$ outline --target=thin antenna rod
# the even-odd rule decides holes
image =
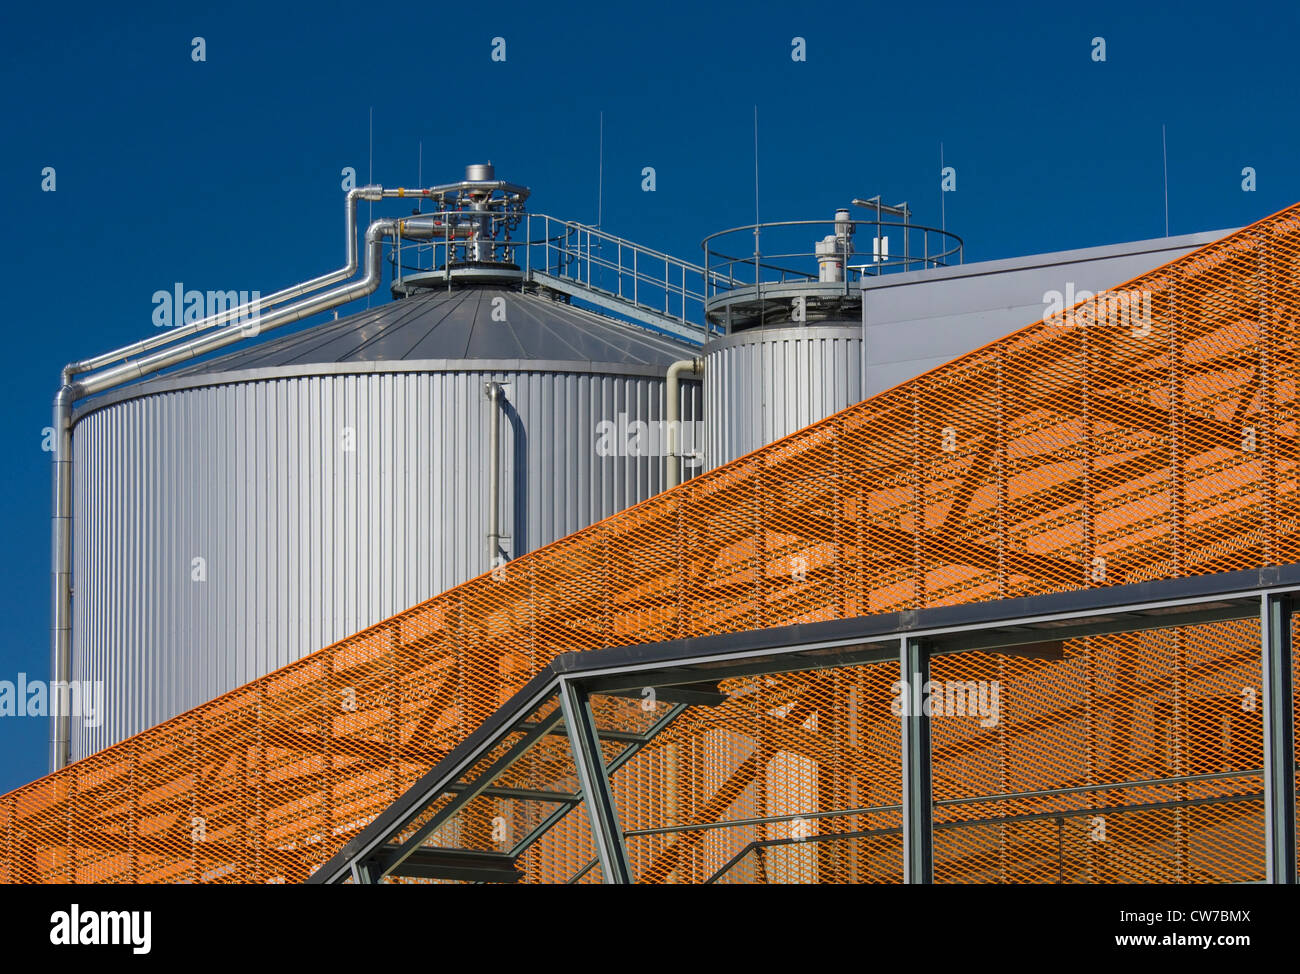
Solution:
[[[598,185],[598,211],[596,224],[597,228],[602,227],[603,223],[603,111],[601,111],[599,118],[599,142]]]
[[[1164,163],[1164,192],[1165,214],[1165,237],[1169,237],[1169,214],[1168,191],[1168,172],[1167,149],[1166,124],[1162,124],[1162,147]]]
[[[755,206],[754,247],[754,284],[759,296],[759,322],[763,323],[765,316],[765,304],[761,285],[760,264],[760,252],[759,175],[758,134],[758,107],[754,104],[754,184]]]
[[[373,185],[373,106],[370,106],[369,111],[368,138],[369,154],[368,185]],[[373,201],[369,201],[369,222],[373,225]],[[366,302],[366,308],[369,309],[370,305],[370,297],[367,293]]]
[[[418,157],[417,180],[417,187],[423,188],[422,169],[422,139],[418,144]],[[417,211],[422,213],[422,196],[417,196]]]
[[[940,147],[941,166],[940,181],[941,185],[940,189],[941,203],[941,230],[946,231],[946,194],[943,187],[944,177],[944,145],[941,140]]]
[[[758,225],[760,221],[759,210],[759,157],[758,134],[758,110],[755,104],[754,109],[754,181],[755,203],[755,255],[760,254]]]

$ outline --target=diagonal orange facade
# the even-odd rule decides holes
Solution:
[[[0,875],[9,882],[299,882],[310,875],[559,653],[1300,562],[1296,332],[1300,311],[1300,204],[1131,281],[1093,302],[1024,329],[407,611],[1,798]],[[942,882],[1219,882],[1260,878],[1262,833],[1259,711],[1242,704],[1260,684],[1258,624],[1235,622],[1073,640],[1054,658],[1011,658],[969,653],[935,660],[934,678],[956,683],[996,681],[1003,689],[999,722],[934,722],[935,879]],[[863,666],[726,681],[723,705],[692,708],[616,773],[613,786],[637,879],[655,882],[898,882],[899,727],[888,705],[897,667]],[[536,825],[542,812],[509,797],[483,795],[439,839],[462,849],[487,849]],[[519,860],[526,882],[570,880],[593,859],[585,819],[567,815]],[[574,769],[560,737],[511,770],[517,785],[571,790]],[[638,728],[652,715],[633,700],[601,702],[605,728]],[[814,817],[820,842],[791,844],[791,817]]]

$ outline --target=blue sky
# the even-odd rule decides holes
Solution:
[[[763,220],[821,219],[856,195],[910,201],[918,223],[939,223],[939,145],[957,172],[957,191],[945,196],[947,226],[964,236],[970,261],[1162,236],[1165,221],[1161,126],[1167,124],[1170,233],[1240,226],[1300,200],[1294,43],[1300,7],[1291,2],[1134,4],[945,3],[828,6],[790,3],[549,5],[514,3],[372,7],[321,2],[282,10],[271,4],[140,4],[129,14],[105,5],[7,5],[0,22],[6,221],[0,252],[8,304],[9,376],[1,388],[6,466],[0,588],[0,681],[49,676],[49,456],[40,446],[61,365],[151,334],[152,294],[174,285],[271,291],[342,263],[340,169],[369,174],[368,117],[373,107],[374,181],[414,185],[421,141],[426,185],[458,179],[466,163],[492,159],[500,176],[533,187],[532,209],[575,220],[596,220],[599,112],[605,112],[604,226],[614,233],[694,261],[705,234],[753,220],[753,109],[759,107],[760,209]],[[45,720],[0,718],[0,792],[46,771]],[[657,192],[641,192],[642,167],[656,168]],[[806,38],[807,62],[791,61],[791,38]],[[506,38],[506,62],[489,59],[493,36]],[[1257,191],[1243,193],[1241,170],[1256,169]],[[58,190],[41,192],[41,171],[51,165]],[[195,35],[206,39],[206,62],[190,58]],[[1095,36],[1106,38],[1106,62],[1090,57]]]

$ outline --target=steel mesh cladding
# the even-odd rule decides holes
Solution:
[[[1106,301],[1030,327],[821,422],[446,592],[0,799],[4,877],[10,881],[302,881],[324,864],[560,654],[791,624],[1196,576],[1297,562],[1296,323],[1300,307],[1300,207],[1291,208],[1115,289]],[[1260,716],[1241,701],[1260,681],[1258,622],[1221,621],[1059,641],[1034,653],[936,656],[932,679],[987,690],[975,716],[933,722],[935,877],[941,882],[1258,880],[1264,870]],[[904,869],[900,833],[900,721],[892,709],[897,662],[726,678],[712,703],[594,694],[591,701],[635,878],[646,882],[898,881]],[[594,836],[572,798],[581,773],[550,699],[509,732],[537,744],[515,761],[504,742],[458,770],[450,791],[405,827],[416,877],[450,847],[504,879],[494,854],[519,847],[509,876],[533,882],[596,880]]]
[[[235,353],[90,403],[77,414],[74,435],[76,521],[73,679],[100,681],[108,694],[105,721],[96,728],[73,725],[73,756],[85,756],[288,663],[489,569],[492,553],[505,560],[560,538],[649,496],[664,487],[664,458],[601,448],[602,423],[618,430],[665,421],[665,368],[692,348],[543,297],[500,288],[461,286],[429,292]],[[681,384],[682,416],[698,417],[699,384]],[[497,470],[497,520],[492,513],[494,456]]]
[[[1080,639],[1065,643],[1054,659],[1020,659],[971,653],[937,658],[930,675],[941,687],[999,685],[997,725],[989,730],[976,721],[934,720],[936,827],[935,871],[938,882],[1044,882],[1175,883],[1263,881],[1262,708],[1254,698],[1261,684],[1258,621],[1245,621]]]

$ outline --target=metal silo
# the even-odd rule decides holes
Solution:
[[[861,276],[941,264],[960,253],[961,241],[949,233],[912,224],[907,205],[885,206],[878,199],[853,201],[874,214],[874,220],[852,221],[849,209],[838,209],[833,220],[770,223],[732,229],[712,235],[703,242],[710,295],[705,304],[708,321],[724,330],[725,336],[709,339],[704,355],[707,467],[718,467],[859,401],[864,397],[862,370],[863,321],[860,284]],[[859,254],[854,240],[871,239],[871,254],[861,253],[862,264],[848,263]]]
[[[848,323],[791,327],[762,327],[739,331],[709,343],[705,356],[705,414],[708,467],[712,468],[733,460],[863,399],[860,360],[862,327]]]
[[[71,624],[71,676],[104,683],[106,720],[98,728],[71,726],[71,756],[81,757],[225,692],[507,561],[649,497],[664,487],[668,459],[652,449],[601,449],[601,431],[660,425],[667,418],[665,370],[698,349],[691,344],[573,306],[564,295],[531,282],[495,237],[491,206],[474,211],[462,201],[453,216],[426,214],[398,222],[397,235],[448,241],[435,266],[399,271],[392,303],[223,355],[89,399],[71,413],[72,574],[76,581]],[[700,417],[698,384],[680,385],[678,410],[689,421]],[[492,179],[480,169],[466,183]]]

